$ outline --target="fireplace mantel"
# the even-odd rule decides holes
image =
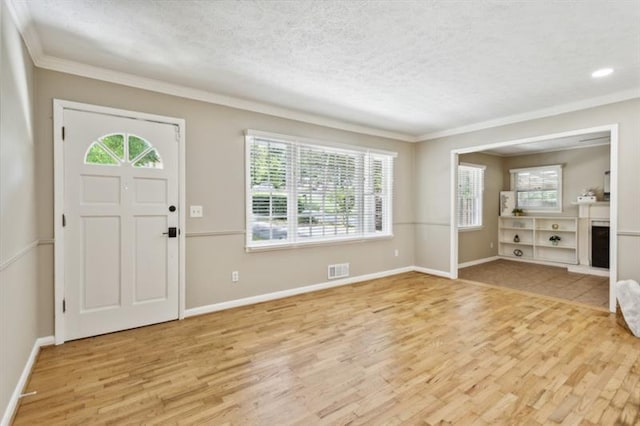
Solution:
[[[608,222],[610,219],[610,202],[595,202],[593,203],[571,203],[579,206],[578,219],[578,256],[579,264],[569,269],[573,272],[577,272],[605,276],[609,275],[608,270],[600,268],[593,268],[591,265],[591,228],[594,222]]]

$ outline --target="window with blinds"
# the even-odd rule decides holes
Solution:
[[[517,169],[510,170],[512,190],[516,192],[516,204],[518,208],[529,211],[562,212],[562,165],[547,166]]]
[[[359,239],[392,235],[392,182],[394,153],[366,150],[359,147],[348,147],[327,145],[276,135],[272,135],[248,130],[246,138],[247,168],[247,248],[294,245],[350,239]]]
[[[465,164],[459,164],[458,169],[457,208],[457,218],[458,228],[465,229],[481,227],[483,219],[482,216],[483,205],[484,177],[485,166],[481,165]]]

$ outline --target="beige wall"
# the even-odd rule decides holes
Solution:
[[[51,239],[53,235],[53,200],[52,99],[56,98],[182,118],[186,119],[186,203],[204,206],[204,218],[187,220],[186,268],[187,280],[187,307],[191,308],[303,286],[327,281],[327,264],[339,262],[351,262],[351,276],[373,273],[413,265],[413,160],[414,144],[338,130],[241,110],[161,94],[51,71],[36,69],[36,111],[39,219],[40,239]],[[244,247],[245,196],[244,191],[244,130],[248,128],[394,151],[399,153],[395,163],[394,186],[394,235],[392,239],[308,248],[246,253]],[[39,330],[44,335],[53,333],[53,313],[52,245],[43,246],[42,260],[43,272],[40,289],[43,317]],[[240,271],[240,282],[232,283],[230,277],[233,270]],[[393,257],[396,247],[400,257]]]
[[[510,190],[510,169],[559,164],[563,164],[563,209],[562,213],[554,213],[549,215],[558,216],[578,216],[578,206],[572,204],[583,189],[597,188],[601,200],[604,182],[604,172],[610,169],[610,145],[593,147],[510,157],[504,158],[504,190]]]
[[[4,413],[37,337],[37,251],[35,211],[34,146],[33,141],[33,65],[17,30],[9,14],[4,1],[0,2],[0,178],[0,416]]]
[[[484,225],[481,230],[467,231],[460,231],[458,238],[459,247],[458,258],[458,263],[463,263],[495,256],[499,253],[497,249],[498,227],[497,218],[499,214],[498,200],[500,191],[505,190],[510,190],[510,169],[559,164],[563,165],[563,212],[549,214],[535,213],[540,216],[569,216],[576,217],[578,213],[577,206],[572,204],[583,189],[587,188],[598,188],[600,196],[603,188],[604,178],[604,172],[610,169],[610,145],[604,145],[595,147],[550,152],[508,157],[500,157],[479,153],[464,154],[459,156],[459,161],[486,165],[485,178],[485,190],[483,202],[483,215]]]
[[[499,194],[503,187],[503,158],[481,153],[470,153],[459,156],[459,163],[471,163],[486,166],[484,178],[483,211],[483,228],[478,230],[458,231],[458,263],[463,263],[495,256],[498,254],[498,222],[497,218],[499,214]]]
[[[426,141],[417,145],[415,162],[416,176],[415,188],[416,192],[416,265],[448,272],[450,251],[449,228],[450,202],[450,150],[543,135],[618,123],[619,127],[619,201],[618,224],[619,228],[618,243],[618,275],[619,279],[632,278],[640,281],[640,265],[637,261],[637,254],[640,249],[640,148],[640,99],[627,101],[540,119]]]

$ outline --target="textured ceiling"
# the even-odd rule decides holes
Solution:
[[[115,0],[110,1],[12,0],[28,13],[26,26],[36,35],[44,55],[127,73],[375,128],[412,135],[419,135],[631,90],[640,90],[640,1],[404,1],[177,1]],[[606,66],[616,68],[613,76],[593,81],[591,71]]]

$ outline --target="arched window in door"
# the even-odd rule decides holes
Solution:
[[[157,150],[153,147],[151,143],[143,138],[132,134],[115,133],[106,135],[93,142],[89,147],[85,155],[85,164],[114,166],[127,165],[132,165],[133,167],[162,169],[163,165],[161,157]]]

